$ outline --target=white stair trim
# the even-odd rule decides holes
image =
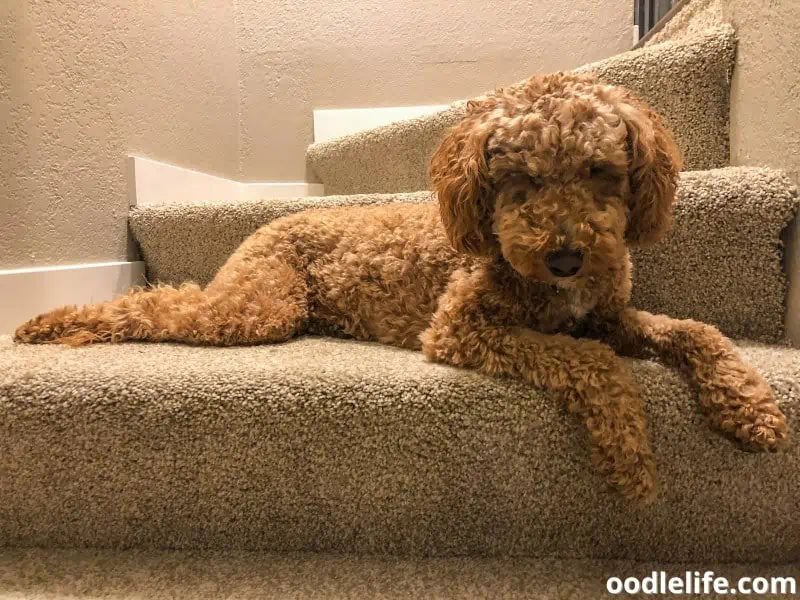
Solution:
[[[10,334],[20,325],[32,317],[67,304],[79,305],[109,300],[136,285],[145,285],[145,267],[143,261],[129,262],[110,262],[0,270],[0,334]]]
[[[159,204],[181,204],[195,202],[226,202],[324,195],[324,188],[323,184],[304,182],[257,182],[253,183],[241,182],[139,156],[132,155],[127,157],[127,181],[130,206],[147,206]]]
[[[419,106],[362,108],[317,109],[313,110],[314,124],[314,143],[324,142],[336,138],[352,134],[397,121],[425,116],[449,108],[449,105],[423,105]]]

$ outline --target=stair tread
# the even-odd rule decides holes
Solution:
[[[19,600],[54,598],[131,600],[145,598],[225,598],[232,600],[291,598],[298,600],[421,599],[440,600],[468,598],[559,600],[613,598],[605,589],[609,577],[648,577],[654,571],[665,571],[668,576],[684,577],[685,572],[710,570],[734,583],[741,577],[798,577],[797,565],[663,564],[610,561],[539,559],[483,559],[477,558],[421,559],[315,555],[270,555],[234,552],[189,553],[140,551],[139,552],[34,550],[0,550],[0,579],[2,591]]]
[[[722,169],[682,173],[672,230],[662,242],[650,248],[632,249],[634,269],[633,304],[640,309],[713,323],[730,336],[776,342],[783,338],[786,310],[787,278],[782,259],[782,236],[787,224],[795,218],[800,203],[795,186],[784,173],[772,169],[730,167]],[[139,208],[131,212],[129,222],[147,265],[149,280],[177,284],[190,280],[205,285],[244,239],[261,226],[273,220],[305,209],[400,202],[434,202],[431,192],[412,193],[355,195],[223,204],[170,205]],[[800,283],[800,272],[789,275]]]
[[[800,484],[800,444],[772,455],[750,455],[708,429],[691,392],[677,373],[651,361],[630,361],[644,396],[662,488],[658,502],[637,512],[608,490],[589,464],[587,435],[580,424],[549,396],[521,383],[425,362],[420,353],[361,342],[308,337],[281,345],[222,349],[150,344],[102,345],[73,349],[55,346],[14,346],[7,337],[0,341],[0,469],[15,485],[0,487],[0,539],[2,545],[209,548],[458,555],[572,556],[661,560],[779,561],[800,557],[800,522],[796,519]],[[800,349],[743,342],[739,349],[768,379],[795,432],[799,425]]]

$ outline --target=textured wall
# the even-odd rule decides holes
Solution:
[[[550,0],[463,0],[455,3],[424,0],[293,0],[277,3],[267,11],[259,0],[237,0],[236,25],[240,53],[241,135],[240,171],[244,179],[305,180],[304,152],[313,137],[311,112],[314,108],[438,104],[476,95],[496,86],[515,82],[533,73],[569,68],[629,49],[631,41],[632,10],[630,0],[573,0],[567,3]]]
[[[4,0],[0,1],[0,268],[125,259],[127,247],[126,219],[128,210],[123,156],[131,152],[220,174],[235,175],[237,150],[237,64],[232,0],[152,2],[121,0],[68,1]]]
[[[722,20],[732,23],[737,32],[738,41],[737,58],[732,83],[730,125],[731,162],[735,165],[770,166],[784,169],[796,183],[800,183],[800,46],[800,0],[695,0],[654,38],[653,43],[685,36]]]
[[[796,184],[800,182],[800,63],[800,0],[725,0],[724,14],[738,30],[740,39],[737,62],[732,83],[731,110],[731,145],[732,163],[739,165],[766,165],[784,168]]]
[[[124,156],[131,152],[211,172],[251,180],[306,180],[304,148],[312,141],[312,109],[316,107],[367,106],[439,103],[473,95],[537,72],[566,68],[624,51],[630,45],[630,0],[577,0],[569,5],[548,0],[443,3],[424,0],[294,0],[266,3],[255,0],[177,0],[173,2],[2,0],[0,7],[0,195],[0,268],[124,259],[127,249]]]

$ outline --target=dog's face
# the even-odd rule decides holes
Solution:
[[[588,285],[605,272],[617,269],[627,258],[627,244],[646,244],[659,240],[668,227],[680,163],[678,149],[656,115],[624,89],[599,84],[593,77],[559,74],[533,78],[522,86],[500,90],[485,98],[470,102],[465,119],[450,131],[431,160],[430,175],[434,190],[438,193],[442,217],[450,242],[459,250],[479,255],[499,254],[524,277],[569,288]]]

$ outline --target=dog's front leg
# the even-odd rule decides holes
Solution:
[[[429,327],[421,336],[423,352],[429,360],[478,369],[486,374],[510,376],[523,379],[566,400],[569,410],[580,415],[591,434],[593,462],[610,484],[620,490],[625,497],[637,502],[647,502],[655,496],[655,469],[651,454],[642,402],[630,372],[609,346],[593,340],[579,340],[563,335],[546,335],[527,328],[504,325],[507,321],[499,307],[486,308],[473,298],[445,295]]]
[[[681,320],[628,308],[615,317],[609,327],[609,342],[621,352],[632,355],[640,354],[645,348],[655,352],[664,362],[683,369],[697,387],[700,402],[715,427],[743,442],[749,449],[773,450],[788,438],[788,429],[785,417],[774,401],[771,388],[756,370],[740,358],[732,343],[713,326],[691,320]]]

